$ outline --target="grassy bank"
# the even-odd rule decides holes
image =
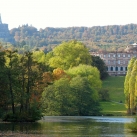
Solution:
[[[115,77],[115,76],[112,77],[113,76],[109,77],[105,80],[104,79],[102,87],[106,89],[108,89],[110,97],[110,102],[101,102],[102,110],[103,108],[102,113],[105,115],[126,115],[126,109],[124,104],[125,100],[124,91],[124,83],[125,77],[123,76],[119,76]]]

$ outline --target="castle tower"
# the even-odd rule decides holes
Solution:
[[[0,13],[0,24],[2,24],[1,15]]]
[[[1,14],[0,15],[0,41],[10,42],[14,42],[14,38],[11,36],[8,28],[8,24],[4,23],[2,23]]]

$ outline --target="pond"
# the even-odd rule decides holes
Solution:
[[[91,116],[64,116],[45,116],[39,121],[35,123],[5,123],[1,122],[0,125],[0,136],[7,137],[137,137],[137,133],[133,133],[128,129],[127,125],[133,121],[133,118],[127,117],[109,117],[101,116],[103,117]]]

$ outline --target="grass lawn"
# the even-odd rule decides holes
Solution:
[[[103,81],[102,88],[108,89],[110,97],[110,102],[101,102],[102,112],[105,115],[126,115],[126,109],[124,104],[125,100],[124,91],[124,83],[125,77],[123,76],[111,76],[109,77]],[[121,102],[123,103],[118,103]]]
[[[116,76],[112,76],[110,77],[109,77],[103,81],[102,88],[105,88],[109,90],[110,98],[110,100],[118,102],[120,101],[124,102],[125,101],[124,88],[124,83],[125,77],[123,76],[118,76],[114,77]]]
[[[121,116],[125,116],[126,114],[126,109],[124,104],[123,103],[109,102],[101,102],[102,111],[103,115],[110,115]]]

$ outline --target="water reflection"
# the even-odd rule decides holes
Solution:
[[[133,133],[132,133],[127,129],[126,124],[131,123],[129,122],[133,121],[133,118],[119,117],[73,117],[56,117],[46,116],[41,120],[35,123],[0,123],[0,130],[1,134],[0,135],[10,136],[22,136],[20,137],[27,136],[37,136],[56,137],[74,137],[72,136],[79,137],[84,137],[88,136],[97,137],[136,137],[137,135],[137,134]]]

